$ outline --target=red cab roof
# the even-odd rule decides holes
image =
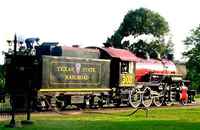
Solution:
[[[108,47],[110,48],[103,48],[101,49],[108,53],[111,57],[116,58],[118,58],[122,60],[123,61],[137,61],[138,59],[133,53],[127,50],[114,48],[112,47]]]

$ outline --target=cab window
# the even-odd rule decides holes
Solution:
[[[121,73],[128,73],[129,69],[129,66],[127,61],[122,61],[121,64]]]
[[[133,73],[134,67],[133,66],[133,62],[123,61],[121,63],[121,73]]]

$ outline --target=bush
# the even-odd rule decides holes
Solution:
[[[0,89],[4,89],[5,83],[5,81],[2,77],[0,80]]]

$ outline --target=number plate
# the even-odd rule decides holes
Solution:
[[[133,86],[135,81],[134,80],[134,75],[132,74],[121,74],[120,77],[120,86]]]

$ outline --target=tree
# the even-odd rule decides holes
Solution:
[[[160,55],[164,55],[167,51],[167,53],[172,52],[173,48],[172,50],[171,44],[166,43],[164,36],[169,32],[169,29],[168,24],[163,17],[156,13],[148,9],[142,8],[134,10],[133,12],[132,10],[127,13],[124,18],[123,21],[120,26],[117,30],[111,37],[107,39],[107,45],[112,45],[113,47],[120,48],[124,48],[129,49],[136,53],[139,52],[145,52],[149,51],[149,53],[153,53],[157,52],[162,54]],[[148,43],[143,40],[141,42],[141,39],[135,42],[125,41],[122,40],[126,37],[131,36],[134,38],[137,38],[142,35],[148,35],[153,36],[152,42]]]
[[[5,78],[4,73],[4,69],[2,65],[0,65],[0,89],[4,88]]]
[[[200,24],[199,26],[192,30],[191,31],[190,35],[188,36],[184,42],[185,45],[187,49],[183,54],[184,56],[188,58],[188,60],[186,64],[186,65],[188,69],[188,71],[187,78],[191,80],[192,84],[192,87],[196,89],[200,89],[200,81],[199,83],[200,75]]]

